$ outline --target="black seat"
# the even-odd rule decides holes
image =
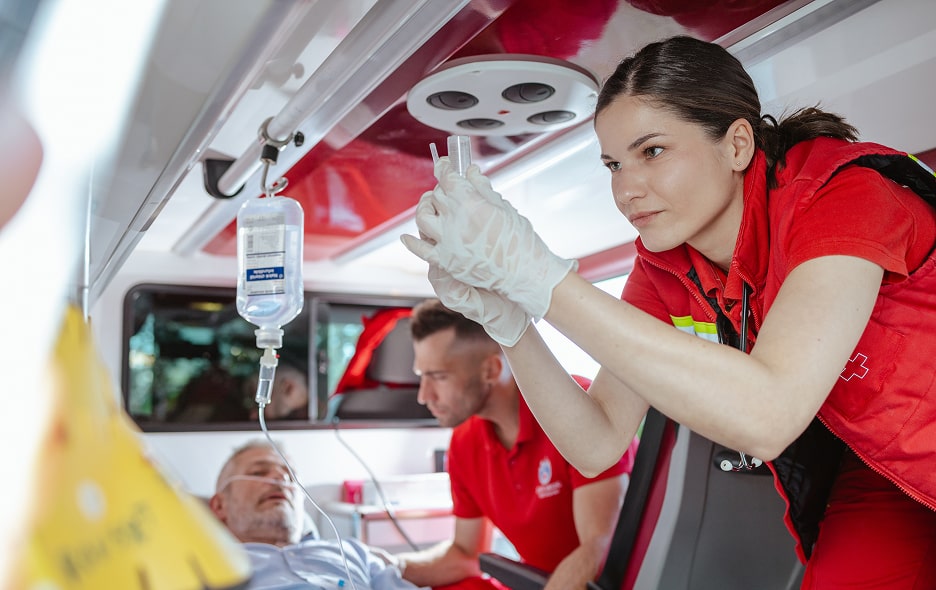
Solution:
[[[393,388],[379,387],[374,389],[354,391],[336,396],[337,403],[335,407],[334,418],[340,420],[402,420],[435,419],[426,407],[417,402],[418,388]]]
[[[435,419],[428,409],[417,402],[419,378],[413,371],[414,355],[408,316],[397,319],[394,326],[373,350],[365,372],[368,387],[361,389],[350,389],[335,395],[330,405],[332,419],[343,420],[402,420]]]
[[[629,485],[604,567],[596,581],[589,584],[590,590],[684,590],[748,590],[789,590],[799,587],[803,569],[795,557],[793,540],[783,525],[783,502],[774,490],[772,478],[765,467],[749,472],[725,472],[720,467],[721,460],[737,454],[675,424],[653,408],[648,411]],[[481,558],[481,569],[514,590],[540,590],[549,576],[540,570],[525,574],[529,567],[494,554],[484,554]]]

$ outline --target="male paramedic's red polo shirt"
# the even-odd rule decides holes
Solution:
[[[488,517],[514,546],[524,562],[552,572],[561,560],[579,545],[573,517],[573,490],[583,485],[631,471],[636,453],[636,438],[617,464],[593,479],[586,478],[562,458],[534,418],[521,396],[519,404],[519,434],[514,448],[508,450],[499,442],[491,422],[474,416],[454,429],[449,449],[448,462],[455,516],[462,518]]]

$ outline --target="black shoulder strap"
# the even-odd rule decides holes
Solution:
[[[917,159],[911,155],[889,155],[879,154],[862,156],[854,160],[854,164],[874,169],[886,177],[898,183],[911,189],[923,198],[936,209],[936,174]]]

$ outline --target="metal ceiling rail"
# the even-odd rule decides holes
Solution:
[[[363,100],[442,27],[468,4],[469,0],[396,0],[379,2],[368,11],[360,21],[310,76],[293,97],[267,124],[267,133],[274,139],[290,137],[301,125],[304,138],[304,150],[310,150],[346,115]],[[190,231],[173,246],[172,252],[185,256],[199,250],[233,219],[241,203],[256,194],[248,191],[233,198],[215,202],[195,223]],[[260,167],[261,142],[254,138],[240,157],[236,159],[218,181],[218,190],[224,194],[234,194],[256,174]]]
[[[240,99],[271,57],[280,49],[279,43],[314,4],[309,2],[272,2],[263,9],[253,25],[241,51],[225,74],[219,79],[151,188],[142,198],[137,210],[117,240],[107,246],[106,250],[95,251],[95,243],[87,247],[99,262],[97,271],[86,278],[79,287],[88,290],[88,299],[92,301],[96,299],[123,265],[129,255],[188,173],[196,166],[197,159],[217,133],[220,121],[225,119],[236,101]],[[168,75],[152,59],[146,75]],[[98,210],[94,215],[104,218],[117,215]],[[126,188],[126,184],[114,184],[110,190],[117,191]],[[120,202],[124,203],[132,197],[128,194],[121,194]],[[164,38],[163,43],[173,42]]]

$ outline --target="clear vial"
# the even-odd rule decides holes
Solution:
[[[451,163],[460,176],[465,176],[467,170],[471,163],[470,137],[461,135],[453,135],[447,137],[447,145],[448,155]]]
[[[281,347],[281,327],[291,321],[301,312],[304,301],[304,290],[302,274],[304,213],[298,202],[284,195],[250,199],[242,205],[237,216],[237,238],[238,274],[236,304],[238,313],[247,321],[257,326],[258,347]],[[265,339],[261,346],[261,331]],[[279,333],[279,346],[275,343]]]

